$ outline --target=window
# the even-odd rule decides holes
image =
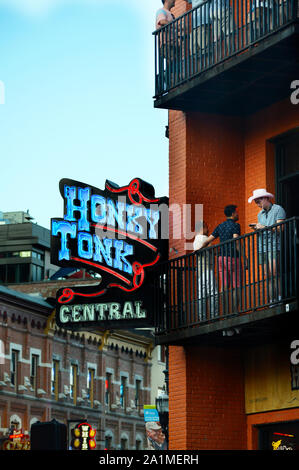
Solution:
[[[13,255],[16,256],[25,257],[23,258],[31,257],[31,251],[22,251],[18,252],[14,252]]]
[[[110,373],[106,373],[105,386],[105,404],[110,407],[111,405],[111,392],[112,374]]]
[[[55,396],[55,400],[58,401],[59,395],[58,397],[59,389],[59,361],[57,360],[53,360],[52,366],[51,377],[51,393]]]
[[[20,265],[16,265],[12,264],[14,265],[7,265],[7,273],[6,282],[8,283],[12,283],[19,282],[18,278],[19,266]]]
[[[44,255],[38,252],[34,251],[32,251],[32,257],[42,261],[44,260]]]
[[[0,266],[0,281],[6,283],[11,283],[28,282],[29,280],[29,271],[30,267],[29,263],[23,263],[25,264],[20,264],[4,265]]]
[[[6,265],[0,265],[0,282],[5,283],[6,281]]]
[[[142,440],[138,439],[136,439],[136,450],[142,450]]]
[[[73,401],[74,404],[76,404],[77,398],[77,374],[78,366],[74,364],[72,364],[70,370],[70,396]]]
[[[105,449],[103,450],[111,450],[112,448],[112,436],[108,435],[106,435],[105,438]]]
[[[19,351],[15,350],[12,350],[11,355],[10,374],[11,372],[11,383],[17,390],[18,382],[18,367],[19,355]]]
[[[164,363],[166,362],[165,347],[166,346],[160,345],[158,351],[158,361],[160,362],[164,362]]]
[[[141,405],[141,380],[137,379],[136,378],[135,385],[135,407],[139,409]]]
[[[94,369],[88,369],[87,378],[87,393],[88,398],[90,401],[90,405],[93,409],[94,401],[94,377],[95,373]]]
[[[32,272],[32,281],[39,281],[43,279],[43,271],[44,273],[43,267],[32,264],[32,268],[31,266]]]
[[[126,438],[122,438],[121,441],[121,450],[127,450],[128,448],[128,439]]]
[[[32,387],[35,392],[37,391],[37,374],[38,366],[39,356],[32,354],[31,359],[30,382]]]
[[[120,404],[122,408],[124,408],[126,407],[127,395],[126,391],[127,385],[127,378],[124,376],[121,377],[120,394]]]

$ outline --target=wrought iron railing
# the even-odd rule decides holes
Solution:
[[[294,217],[285,221],[226,242],[211,246],[161,264],[154,270],[155,288],[155,321],[158,333],[166,333],[184,328],[198,326],[224,318],[274,306],[296,300],[298,293],[298,277],[297,227],[299,219]]]
[[[234,55],[242,52],[250,46],[290,23],[298,18],[298,0],[208,0],[154,32],[155,42],[155,94],[156,98],[211,67]]]

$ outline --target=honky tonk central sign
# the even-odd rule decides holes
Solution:
[[[162,236],[162,225],[168,223],[168,201],[166,197],[156,198],[153,186],[136,177],[127,186],[121,187],[107,180],[103,190],[70,179],[61,179],[59,186],[64,202],[64,218],[51,219],[51,263],[63,267],[84,268],[99,275],[99,283],[83,287],[64,287],[57,292],[56,305],[56,323],[62,327],[90,327],[96,324],[100,326],[121,328],[149,326],[153,325],[154,292],[150,273],[152,268],[168,256],[168,238]]]

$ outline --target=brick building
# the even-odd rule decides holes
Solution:
[[[298,337],[298,242],[296,235],[299,212],[298,200],[299,168],[298,146],[299,138],[299,105],[295,95],[295,80],[299,78],[298,55],[298,3],[292,0],[263,2],[236,0],[227,2],[210,0],[192,9],[192,1],[176,0],[174,11],[176,20],[155,32],[156,74],[155,108],[169,110],[169,204],[178,206],[203,204],[203,217],[211,231],[226,218],[223,213],[225,205],[234,204],[238,207],[241,236],[233,242],[205,248],[201,255],[189,253],[186,237],[174,236],[183,229],[184,218],[177,215],[170,218],[170,260],[156,275],[167,286],[162,293],[157,282],[157,344],[169,345],[170,449],[262,449],[278,447],[299,448],[299,399],[298,364],[290,362],[291,346]],[[282,225],[273,226],[272,231],[281,243],[279,266],[276,273],[269,267],[274,261],[273,241],[268,251],[269,265],[258,263],[260,237],[271,237],[267,231],[253,232],[248,225],[257,221],[258,207],[247,202],[250,195],[257,188],[265,188],[275,195],[275,202],[286,209],[287,219]],[[239,302],[235,301],[233,287],[225,287],[217,262],[229,245],[240,258]],[[209,283],[215,275],[215,290],[206,294],[210,303],[202,317],[198,310],[203,298],[199,295],[199,258],[212,266]],[[281,294],[274,298],[268,293],[274,285]],[[217,305],[216,315],[212,315],[211,305]]]
[[[58,270],[58,267],[51,264],[50,257],[50,230],[31,222],[33,219],[28,212],[19,211],[15,212],[0,212],[0,282],[4,283],[18,283],[36,281],[40,281],[44,279],[49,278]]]
[[[153,403],[164,378],[163,371],[166,364],[155,362],[157,367],[152,368],[153,336],[147,332],[107,330],[72,332],[56,327],[52,301],[55,297],[57,288],[62,284],[78,284],[78,280],[20,284],[8,287],[0,286],[0,436],[0,440],[6,440],[12,429],[20,429],[29,434],[31,426],[35,421],[50,421],[54,419],[71,427],[83,421],[90,423],[96,430],[97,449],[139,449],[146,448],[145,430],[143,414],[143,405]],[[153,369],[155,373],[155,391],[151,385]],[[79,283],[98,282],[90,279]]]

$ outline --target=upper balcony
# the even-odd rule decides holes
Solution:
[[[206,2],[182,15],[169,24],[154,32],[155,42],[155,107],[178,110],[243,115],[251,113],[291,95],[291,82],[298,78],[298,33],[299,29],[298,18],[298,0],[207,0]]]
[[[262,341],[267,337],[280,336],[286,329],[292,333],[298,326],[298,242],[297,233],[299,218],[294,217],[285,221],[226,242],[211,246],[161,264],[155,271],[155,303],[156,343],[163,344],[185,345],[204,342],[221,344],[233,335],[229,340],[244,343],[251,341]]]

